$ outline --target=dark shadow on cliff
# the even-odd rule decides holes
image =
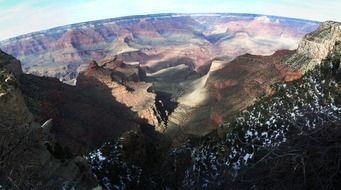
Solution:
[[[158,62],[158,64],[152,67],[144,67],[147,73],[153,73],[158,71],[162,69],[173,67],[179,65],[184,64],[188,66],[193,70],[194,70],[195,66],[194,60],[188,57],[181,57],[177,58],[169,59],[165,61]]]
[[[37,122],[42,123],[49,119],[53,118],[53,128],[52,130],[60,144],[67,147],[75,154],[83,153],[97,147],[103,143],[121,135],[124,132],[139,127],[139,123],[144,122],[138,119],[137,115],[128,108],[115,100],[111,93],[111,89],[94,78],[90,78],[87,82],[92,85],[78,86],[70,86],[60,82],[56,78],[40,77],[25,74],[20,77],[21,88],[26,100],[28,106],[30,110],[35,116]]]
[[[160,113],[162,120],[166,122],[166,125],[168,122],[168,118],[170,114],[174,112],[178,105],[178,104],[179,103],[172,99],[172,94],[164,92],[158,91],[160,92],[155,92],[156,94],[156,100],[155,102],[157,109]]]

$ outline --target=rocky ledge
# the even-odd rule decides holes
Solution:
[[[340,49],[341,35],[341,23],[332,21],[322,22],[319,28],[315,31],[306,35],[302,41],[301,41],[295,54],[288,59],[284,63],[289,66],[294,70],[299,70],[305,72],[314,68],[315,66],[320,64],[322,60],[326,58]]]
[[[138,119],[151,125],[156,127],[157,130],[162,131],[164,127],[164,124],[156,107],[156,94],[153,92],[152,83],[143,82],[146,76],[145,72],[141,69],[139,65],[129,65],[120,60],[115,57],[111,58],[107,58],[100,63],[94,61],[89,64],[88,69],[78,75],[76,86],[82,89],[82,92],[89,88],[89,93],[94,94],[97,96],[101,96],[102,89],[94,82],[94,80],[103,84],[107,88],[108,88],[113,98],[120,103],[130,108],[133,112],[137,113]]]

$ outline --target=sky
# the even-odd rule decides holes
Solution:
[[[332,20],[341,21],[341,0],[0,0],[0,40],[2,40],[23,34],[63,25],[88,21],[109,18],[132,15],[163,13],[251,13],[300,18],[318,21]]]

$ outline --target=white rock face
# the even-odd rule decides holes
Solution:
[[[312,69],[317,65],[330,54],[336,52],[336,44],[341,41],[341,23],[330,21],[326,21],[328,22],[323,22],[317,30],[311,33],[306,35],[304,39],[299,44],[296,54],[295,54],[284,63],[290,65],[291,69],[298,70],[305,72]]]

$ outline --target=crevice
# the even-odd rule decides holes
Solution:
[[[155,101],[156,108],[159,112],[162,120],[164,121],[166,126],[167,126],[168,122],[168,118],[171,113],[175,110],[178,105],[178,103],[173,99],[171,94],[169,93],[157,91],[155,92],[156,96]]]

